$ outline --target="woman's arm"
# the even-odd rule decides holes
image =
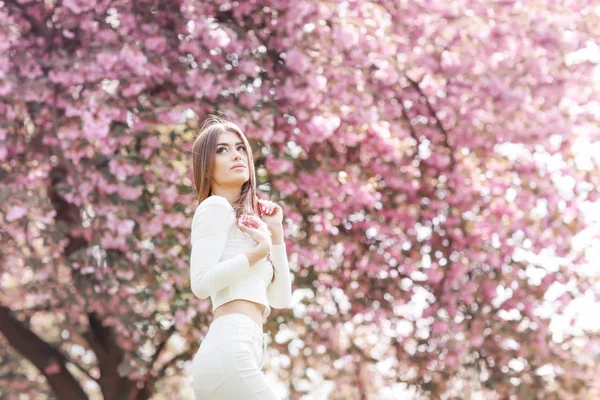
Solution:
[[[234,283],[248,272],[252,261],[259,259],[257,255],[241,253],[227,260],[219,261],[224,251],[229,231],[235,223],[235,212],[227,200],[220,196],[213,195],[202,202],[196,209],[192,222],[191,235],[190,280],[192,293],[201,299],[206,299],[212,294]]]
[[[267,295],[269,305],[275,308],[287,308],[291,307],[291,299],[292,295],[291,284],[291,278],[285,243],[283,237],[283,229],[271,229],[272,237],[271,258],[275,271],[274,281],[268,286]]]

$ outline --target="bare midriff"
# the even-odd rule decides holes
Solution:
[[[227,314],[237,313],[241,313],[247,315],[253,319],[259,326],[263,327],[263,314],[264,306],[260,304],[251,301],[239,299],[237,300],[233,300],[222,305],[217,308],[214,312],[214,319]]]

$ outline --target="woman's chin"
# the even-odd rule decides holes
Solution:
[[[245,178],[243,176],[239,176],[239,177],[232,178],[224,185],[223,186],[237,187],[238,186],[240,187],[250,179],[248,178],[243,179]]]

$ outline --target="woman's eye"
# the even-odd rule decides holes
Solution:
[[[219,153],[217,154],[223,153],[224,150],[228,150],[224,147],[219,147],[216,152]],[[245,151],[246,149],[246,147],[242,145],[237,147],[237,149],[239,152],[241,148],[241,151]]]

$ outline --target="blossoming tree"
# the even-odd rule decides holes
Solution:
[[[590,4],[487,3],[468,0],[437,5],[422,1],[299,1],[265,0],[245,2],[63,0],[59,2],[4,0],[0,9],[0,155],[2,238],[0,273],[0,392],[51,393],[59,399],[86,398],[97,392],[107,399],[145,399],[186,383],[185,370],[210,323],[209,303],[192,297],[188,281],[189,227],[194,208],[189,155],[198,122],[216,109],[240,124],[254,144],[261,191],[284,206],[289,255],[294,273],[295,309],[275,311],[266,329],[273,331],[278,373],[294,400],[323,378],[337,387],[329,398],[385,398],[387,389],[399,382],[437,398],[467,384],[501,397],[550,398],[560,391],[574,396],[590,386],[594,370],[589,355],[599,354],[595,336],[551,338],[550,316],[563,311],[573,297],[598,291],[594,280],[578,266],[586,264],[584,250],[571,246],[572,237],[587,226],[579,207],[598,198],[598,158],[576,156],[581,140],[597,140],[598,92],[590,80],[597,60],[584,51],[599,39],[599,11]]]

